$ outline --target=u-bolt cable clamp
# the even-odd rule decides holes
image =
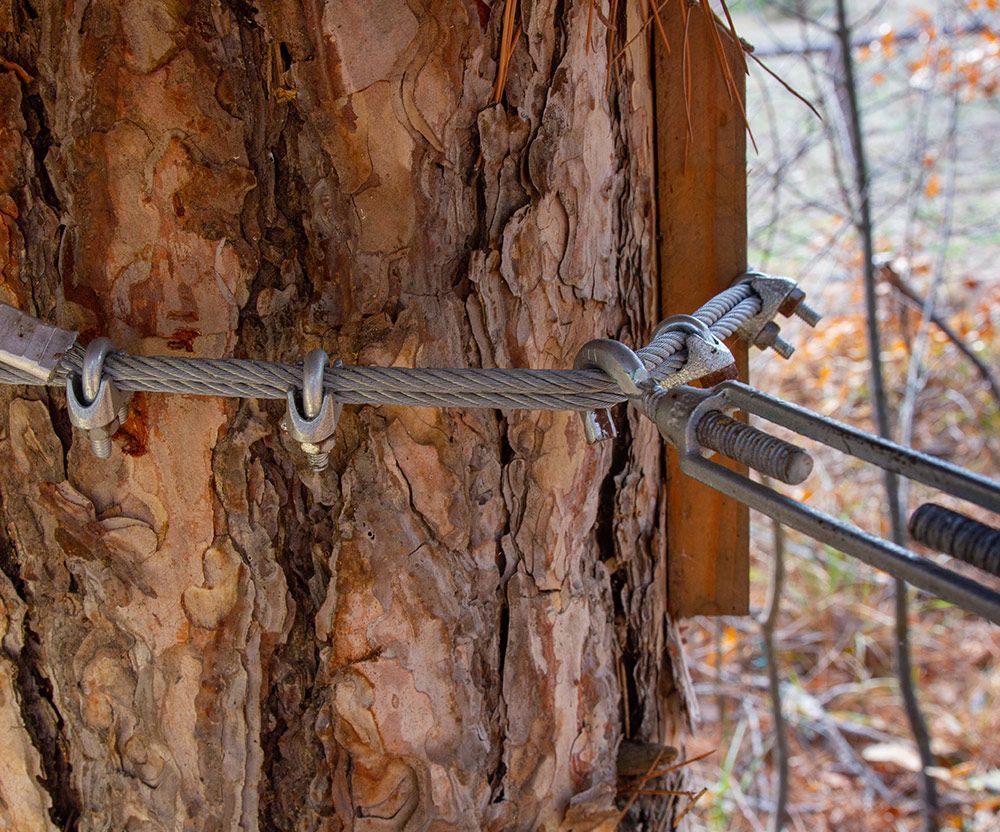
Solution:
[[[749,344],[764,349],[769,347],[785,359],[790,358],[796,347],[780,336],[780,327],[774,320],[779,313],[786,316],[795,315],[814,328],[821,318],[820,313],[805,302],[805,293],[793,279],[768,275],[751,269],[736,280],[735,284],[746,283],[761,300],[761,309],[759,313],[745,321],[735,333]]]
[[[128,405],[130,396],[120,391],[110,379],[104,375],[104,360],[115,348],[108,338],[100,337],[95,339],[88,345],[83,361],[82,371],[79,375],[71,374],[66,378],[66,388],[69,418],[73,426],[86,431],[94,454],[98,459],[107,459],[111,454],[112,447],[111,438],[128,416]]]
[[[752,468],[792,484],[804,481],[812,464],[803,450],[759,430],[757,439],[744,432],[741,446],[725,434],[728,429],[722,421],[728,412],[739,409],[859,459],[993,511],[1000,512],[1000,484],[966,470],[812,412],[735,381],[727,381],[707,390],[685,387],[649,393],[641,402],[642,411],[655,421],[662,435],[677,448],[681,470],[690,477],[759,511],[784,524],[947,601],[1000,625],[1000,594],[986,586],[853,525],[812,508],[707,458],[706,449],[713,448],[748,464]]]
[[[294,440],[299,443],[306,456],[309,467],[314,471],[321,472],[328,466],[330,452],[335,445],[335,432],[342,410],[342,404],[336,402],[331,394],[324,390],[324,373],[328,360],[327,352],[317,348],[307,353],[303,361],[303,382],[300,397],[294,389],[287,392],[287,411],[279,426]]]

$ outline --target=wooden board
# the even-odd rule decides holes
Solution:
[[[699,8],[672,2],[662,14],[670,48],[669,54],[657,35],[654,79],[656,106],[659,248],[662,313],[691,313],[746,269],[746,131],[738,100],[730,94],[713,43],[712,22]],[[675,452],[668,453],[668,556],[669,604],[673,616],[748,614],[749,608],[749,510],[681,474]],[[722,34],[742,97],[745,93],[745,77],[740,70],[739,48],[727,34]],[[731,343],[743,379],[747,372],[746,349]],[[684,70],[684,28],[687,32],[688,69]],[[690,106],[685,106],[685,87]]]

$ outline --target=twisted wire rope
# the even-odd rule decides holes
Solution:
[[[614,381],[600,370],[564,370],[472,368],[415,368],[329,365],[324,374],[324,386],[340,403],[356,404],[549,410],[590,410],[612,406],[626,399]],[[283,399],[289,390],[302,387],[302,366],[255,360],[145,356],[116,352],[107,357],[103,371],[122,391]],[[743,323],[761,311],[761,301],[747,284],[737,284],[717,295],[694,313],[720,340],[730,337]],[[636,351],[654,380],[662,380],[685,366],[687,334],[667,330]],[[63,387],[68,376],[82,371],[84,348],[75,344],[62,358],[46,384]],[[0,384],[39,384],[37,378],[8,365],[0,365]]]

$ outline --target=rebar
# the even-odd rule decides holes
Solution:
[[[806,451],[790,443],[730,417],[719,411],[709,411],[699,419],[695,429],[695,434],[699,444],[745,464],[752,469],[791,485],[797,485],[804,481],[812,471],[813,461]]]
[[[909,522],[909,530],[913,539],[930,548],[948,554],[1000,578],[1000,530],[987,525],[967,516],[934,503],[927,503],[920,506],[912,515]]]

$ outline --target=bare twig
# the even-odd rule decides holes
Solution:
[[[998,408],[1000,408],[1000,381],[991,369],[961,337],[941,315],[931,309],[929,319],[970,362],[989,388]],[[926,300],[907,284],[889,262],[880,265],[881,277],[901,295],[908,300],[919,310],[926,309]]]
[[[771,828],[774,832],[783,832],[786,823],[789,785],[788,743],[785,720],[783,714],[775,632],[779,614],[785,574],[784,545],[784,531],[780,523],[772,522],[773,537],[773,564],[767,602],[764,612],[758,619],[760,626],[767,669],[775,742],[776,796]]]
[[[831,41],[817,43],[783,44],[756,50],[763,57],[803,56],[810,54],[835,52],[840,49],[839,38]],[[971,24],[945,27],[939,34],[950,37],[958,37],[979,34],[988,30],[987,23],[977,21]],[[894,33],[893,43],[900,44],[916,42],[926,33],[924,27],[913,27]],[[851,44],[855,48],[863,48],[879,41],[879,35],[864,35],[852,38]]]
[[[857,230],[862,242],[865,285],[866,325],[871,370],[872,400],[878,433],[888,439],[892,435],[882,366],[874,255],[874,233],[870,196],[870,179],[866,159],[852,49],[852,34],[847,15],[846,0],[836,0],[837,24],[836,38],[840,46],[840,56],[846,105],[844,115],[852,149],[857,196],[859,201],[857,216]],[[936,786],[928,770],[934,764],[929,737],[913,684],[908,625],[908,590],[904,581],[895,579],[896,667],[907,716],[921,759],[921,788],[925,832],[935,832],[938,807]],[[889,505],[892,539],[903,545],[905,532],[899,498],[899,482],[896,474],[886,471],[885,488]]]
[[[827,741],[831,750],[836,756],[840,765],[860,779],[869,793],[876,794],[884,800],[891,801],[894,796],[892,791],[875,772],[871,770],[844,735],[843,731],[837,720],[830,715],[819,700],[800,687],[790,685],[786,690],[790,699],[789,706],[789,716],[791,721],[802,729],[822,735]]]

